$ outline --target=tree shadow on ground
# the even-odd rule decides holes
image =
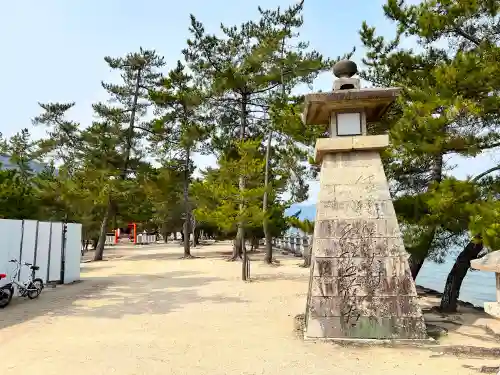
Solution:
[[[256,274],[255,276],[251,276],[252,281],[259,282],[285,281],[291,281],[308,282],[309,276],[308,274],[298,274],[282,273],[278,272],[271,274]]]
[[[178,260],[182,258],[183,254],[182,252],[171,253],[159,252],[153,252],[145,254],[137,254],[126,257],[126,260]],[[199,251],[196,249],[191,249],[191,253],[194,258],[186,259],[187,261],[191,260],[202,259],[223,259],[229,257],[232,253],[229,251]]]
[[[198,294],[197,288],[211,283],[223,280],[216,277],[197,276],[196,272],[178,271],[159,274],[125,275],[115,275],[108,277],[90,277],[81,282],[43,291],[39,299],[33,301],[22,298],[17,298],[6,308],[1,312],[0,329],[19,324],[44,315],[53,317],[72,316],[114,319],[119,319],[126,315],[155,314],[166,314],[181,309],[187,304],[205,302],[228,304],[247,302],[234,296],[220,295],[202,296]]]
[[[114,267],[112,264],[108,264],[105,262],[94,262],[90,263],[81,263],[80,266],[80,274],[84,274],[95,271],[96,270],[110,269]],[[93,266],[86,266],[88,265],[92,264],[91,265]]]
[[[427,325],[433,330],[437,332],[438,340],[448,343],[453,346],[462,345],[476,346],[483,345],[486,347],[496,347],[500,348],[500,323],[496,320],[486,314],[482,308],[476,307],[469,303],[459,301],[458,312],[454,313],[441,313],[439,310],[439,305],[442,294],[433,290],[419,286],[417,286],[417,291],[420,298],[419,302],[422,308]]]

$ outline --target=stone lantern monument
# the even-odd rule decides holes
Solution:
[[[408,255],[405,250],[379,152],[389,145],[388,134],[367,135],[367,124],[378,121],[397,97],[400,88],[360,88],[360,79],[352,77],[357,73],[356,63],[344,60],[337,63],[333,70],[336,78],[332,92],[306,95],[303,121],[308,125],[329,125],[330,137],[317,139],[315,151],[316,162],[321,165],[319,194],[317,208],[304,333],[304,338],[351,339],[427,339],[426,328],[408,262]]]

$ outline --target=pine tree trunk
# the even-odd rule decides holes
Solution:
[[[255,236],[253,236],[252,239],[252,250],[258,250],[260,246],[260,239]]]
[[[271,236],[269,228],[269,224],[268,220],[265,219],[263,224],[264,228],[265,238],[265,253],[264,262],[268,264],[272,264],[273,256],[272,236]]]
[[[241,219],[238,223],[237,234],[234,243],[232,256],[229,260],[236,260],[240,258],[243,258],[242,271],[242,278],[245,282],[246,278],[246,261],[248,261],[245,245],[245,235],[244,226],[245,224]],[[240,142],[245,141],[247,118],[247,104],[248,98],[244,93],[241,97],[240,110],[240,136],[239,138]],[[238,180],[240,195],[243,195],[246,186],[245,181],[245,177],[240,170],[239,182]],[[239,205],[240,214],[242,214],[244,210],[244,205],[241,201]]]
[[[240,259],[242,259],[242,248],[241,233],[238,227],[238,231],[233,241],[233,251],[231,257],[230,259],[229,257],[229,261],[234,261]]]
[[[243,281],[247,281],[249,277],[248,272],[248,268],[247,270],[249,260],[245,244],[243,242],[242,245],[243,260],[242,265],[242,279]]]
[[[228,260],[233,260],[242,259],[242,251],[241,242],[237,234],[234,240],[233,241],[233,253],[230,259]]]
[[[471,241],[467,244],[463,251],[459,254],[447,278],[444,291],[442,297],[440,307],[441,312],[449,313],[453,313],[457,311],[457,304],[462,283],[470,267],[471,260],[477,259],[478,255],[483,249],[483,244],[479,237],[477,237],[475,242]]]
[[[167,243],[168,239],[167,227],[165,222],[163,222],[160,230],[164,240],[164,243]]]
[[[189,224],[186,220],[183,225],[183,230],[182,234],[183,240],[183,245],[184,251],[183,258],[189,258],[191,257],[190,250],[190,226]]]
[[[201,230],[196,227],[196,224],[193,231],[193,246],[195,247],[199,245],[199,243],[201,235]]]
[[[185,217],[183,228],[184,234],[184,258],[191,258],[190,247],[191,220],[191,210],[189,202],[189,172],[190,152],[190,148],[186,148],[186,153],[184,169],[183,194],[184,203]],[[193,236],[194,239],[194,233]]]
[[[130,115],[130,120],[126,135],[126,145],[124,161],[123,166],[120,177],[122,180],[126,180],[128,172],[130,162],[132,147],[132,143],[134,136],[135,117],[137,110],[140,89],[141,75],[142,71],[140,68],[137,72],[136,80]],[[115,230],[116,228],[116,216],[118,213],[117,207],[113,210],[113,204],[114,203],[110,202],[111,206],[110,211],[114,211],[115,217]],[[108,224],[109,218],[108,216],[107,220],[106,225]],[[101,237],[98,242],[101,243]]]
[[[130,121],[126,139],[127,143],[127,147],[125,153],[124,168],[122,174],[122,179],[125,180],[126,178],[129,165],[132,147],[132,141],[134,137],[135,116],[137,109],[142,71],[140,68],[137,72],[136,80],[133,99],[130,116]]]
[[[410,256],[409,261],[410,270],[412,275],[413,280],[417,280],[416,279],[424,263],[425,259],[417,259],[416,257]]]
[[[94,257],[93,261],[100,261],[103,259],[103,255],[106,238],[107,229],[110,217],[111,216],[112,204],[111,200],[109,200],[106,210],[101,223],[99,239],[95,250]]]
[[[245,244],[245,233],[244,229],[245,223],[241,220],[238,226],[238,232],[237,236],[240,240],[240,244],[243,257],[242,268],[242,280],[245,281],[248,279],[247,269],[248,265],[248,257]],[[248,99],[247,95],[242,95],[241,100],[241,110],[240,141],[244,142],[246,138],[245,135],[246,131],[247,117],[247,104]],[[239,188],[241,197],[246,187],[245,181],[245,177],[240,170],[239,183]],[[243,202],[240,202],[240,214],[242,214],[245,208]]]
[[[421,240],[422,244],[421,246],[421,250],[416,253],[411,255],[409,259],[409,265],[413,280],[417,280],[416,279],[424,263],[426,258],[429,253],[433,243],[436,232],[436,228],[434,227],[427,232],[426,232]]]
[[[267,214],[268,198],[269,181],[270,165],[270,154],[271,144],[273,133],[274,132],[270,131],[266,147],[265,164],[264,188],[263,203],[263,212],[264,216],[263,221],[263,229],[265,237],[266,247],[264,262],[268,264],[272,264],[273,249],[272,246],[272,238],[271,233],[269,227],[269,219]]]
[[[432,228],[428,234],[427,232],[428,238],[424,241],[427,241],[427,245],[425,250],[423,254],[419,254],[414,256],[412,255],[409,260],[411,273],[415,281],[428,255],[435,237],[436,228]],[[433,164],[430,173],[430,179],[428,185],[428,189],[432,184],[441,182],[443,173],[443,153],[441,152],[434,156]]]

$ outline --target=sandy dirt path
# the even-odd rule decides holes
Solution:
[[[207,246],[193,252],[206,258],[190,260],[178,260],[182,250],[179,246],[171,245],[136,249],[115,250],[108,252],[110,261],[82,264],[82,283],[45,290],[38,301],[20,300],[0,312],[0,374],[87,375],[114,374],[210,375],[227,374],[237,375],[264,374],[304,375],[359,374],[452,374],[456,375],[478,373],[464,366],[478,366],[488,361],[435,356],[429,351],[410,349],[361,348],[343,348],[325,343],[305,343],[296,338],[293,332],[293,316],[303,311],[307,286],[307,271],[298,267],[299,259],[282,258],[280,267],[265,266],[258,261],[252,262],[253,283],[240,282],[240,264],[221,261],[219,251],[228,250],[228,245]]]

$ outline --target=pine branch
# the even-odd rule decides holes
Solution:
[[[493,167],[481,173],[475,177],[470,181],[474,182],[478,182],[481,179],[487,175],[496,171],[500,170],[500,165]]]

